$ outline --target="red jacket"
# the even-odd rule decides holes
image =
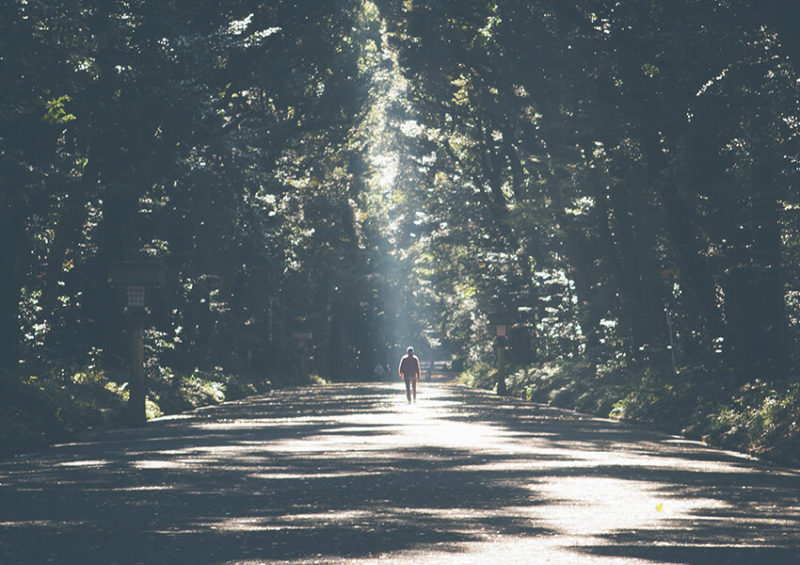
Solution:
[[[401,359],[398,371],[405,378],[420,378],[420,366],[419,359],[412,354],[408,354]]]

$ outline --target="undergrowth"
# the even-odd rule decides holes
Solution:
[[[519,398],[611,418],[652,426],[671,433],[680,434],[718,446],[792,464],[800,463],[800,384],[794,383],[783,387],[769,386],[761,380],[736,388],[716,381],[711,374],[686,370],[676,375],[670,366],[627,364],[592,365],[582,361],[557,361],[519,369],[511,372],[506,379],[508,394]],[[481,388],[496,389],[497,373],[489,364],[474,365],[462,374],[461,383]]]
[[[62,368],[43,371],[38,375],[21,378],[0,372],[0,457],[26,452],[47,444],[61,441],[78,431],[98,427],[117,427],[126,425],[127,382],[115,380],[107,372],[86,368],[67,370]],[[264,392],[276,387],[299,383],[295,377],[279,377],[268,380],[229,374],[219,368],[209,371],[195,370],[188,374],[180,374],[168,368],[157,368],[149,370],[146,409],[148,419]],[[311,376],[305,382],[320,382],[320,378]]]

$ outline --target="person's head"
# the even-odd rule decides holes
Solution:
[[[407,348],[407,354],[409,355],[413,355],[414,351],[413,347],[408,346],[410,347]]]

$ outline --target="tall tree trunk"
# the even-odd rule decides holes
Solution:
[[[737,243],[737,253],[725,282],[725,305],[733,364],[743,380],[757,377],[773,381],[785,379],[787,368],[786,315],[784,295],[784,276],[780,258],[781,249],[778,202],[768,197],[763,199],[751,200],[745,208],[749,217],[740,223],[749,227]],[[758,175],[756,182],[774,182],[770,175]]]
[[[610,192],[613,210],[614,232],[613,240],[619,257],[621,270],[617,274],[621,290],[626,299],[625,310],[630,323],[635,355],[643,345],[655,346],[665,342],[666,333],[664,327],[662,310],[664,302],[664,293],[660,278],[653,268],[654,261],[645,255],[654,252],[654,242],[648,237],[643,229],[636,229],[632,210],[629,203],[632,196],[624,187],[618,187]],[[646,223],[647,217],[640,220]]]
[[[136,259],[138,248],[138,233],[136,223],[138,212],[138,195],[132,190],[109,190],[110,194],[105,198],[101,222],[99,226],[96,239],[98,251],[88,269],[87,292],[84,300],[85,316],[95,322],[92,341],[101,344],[106,352],[113,357],[124,359],[128,357],[129,349],[126,342],[122,340],[122,329],[125,325],[121,307],[123,306],[118,297],[119,289],[112,288],[106,283],[112,262]]]
[[[20,297],[25,278],[29,246],[26,231],[26,215],[19,210],[8,206],[2,213],[0,220],[0,270],[3,274],[0,278],[0,368],[14,372],[18,368],[21,341],[20,322]]]

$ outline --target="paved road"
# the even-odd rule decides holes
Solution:
[[[417,405],[406,405],[401,383],[308,388],[285,391],[152,422],[142,429],[96,432],[30,456],[0,462],[0,564],[204,564],[309,563],[619,564],[800,564],[800,472],[768,466],[676,438],[451,385],[424,383]]]

